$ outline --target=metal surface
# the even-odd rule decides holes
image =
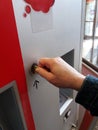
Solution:
[[[67,130],[71,128],[71,124],[76,122],[77,118],[77,106],[74,101],[74,99],[76,94],[73,90],[71,93],[73,95],[71,99],[67,100],[64,104],[61,111],[59,105],[60,105],[59,100],[59,89],[54,86],[37,74],[34,74],[32,77],[29,72],[29,71],[31,67],[32,63],[38,63],[39,59],[43,57],[57,57],[57,56],[61,57],[74,49],[74,54],[71,52],[70,61],[72,60],[73,62],[73,67],[75,67],[78,71],[80,67],[80,50],[81,36],[80,38],[81,30],[81,22],[80,24],[81,19],[82,1],[80,0],[73,1],[71,0],[56,0],[55,3],[49,11],[48,13],[37,12],[32,9],[30,14],[28,14],[25,18],[23,17],[24,9],[26,5],[23,0],[13,0],[13,5],[16,21],[19,39],[22,53],[27,83],[30,102],[36,128],[36,130]],[[70,108],[72,112],[66,122],[65,124],[64,120],[64,116],[65,114]],[[38,82],[37,87],[33,87],[36,86],[36,81]]]

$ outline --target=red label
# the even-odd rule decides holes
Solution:
[[[52,5],[53,5],[55,0],[23,0],[26,2],[31,5],[32,8],[36,11],[41,11],[45,13],[47,13]]]

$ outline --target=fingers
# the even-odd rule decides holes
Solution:
[[[37,66],[41,67],[45,67],[50,68],[50,64],[51,64],[50,58],[41,58],[39,61],[39,65]]]
[[[52,76],[53,78],[53,74],[52,73],[48,71],[44,68],[38,66],[35,71],[40,75],[49,81],[51,78]]]

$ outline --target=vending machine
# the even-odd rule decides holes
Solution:
[[[82,31],[81,27],[82,23],[82,14],[83,4],[82,0],[77,0],[73,1],[69,0],[63,1],[65,0],[8,0],[5,2],[1,0],[0,5],[0,32],[1,36],[0,53],[0,103],[3,105],[0,105],[0,126],[2,130],[49,130],[70,130],[72,126],[76,124],[78,119],[78,109],[77,105],[74,100],[76,95],[76,91],[69,89],[58,88],[51,84],[43,78],[36,73],[32,74],[31,70],[32,64],[36,63],[37,64],[40,58],[45,57],[60,57],[73,67],[79,71],[80,71],[81,51]]]

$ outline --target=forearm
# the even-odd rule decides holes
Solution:
[[[79,91],[76,97],[76,102],[81,104],[82,105],[87,109],[90,110],[91,114],[94,115],[98,116],[98,78],[97,78],[90,76],[85,77],[85,76],[81,74],[67,63],[64,61],[59,57],[55,58],[46,58],[40,59],[38,66],[37,68],[36,66],[36,72],[38,73],[47,80],[51,83],[60,88],[60,87],[67,88],[75,89],[75,90]]]

